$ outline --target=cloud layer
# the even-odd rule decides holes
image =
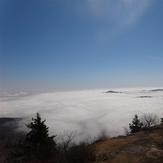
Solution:
[[[57,134],[61,134],[64,132],[75,132],[79,135],[78,139],[82,140],[88,137],[95,137],[99,134],[105,129],[108,135],[113,136],[123,134],[124,130],[124,127],[128,127],[128,124],[131,120],[134,114],[153,113],[160,114],[158,115],[163,116],[163,91],[159,90],[155,91],[151,91],[143,89],[123,89],[119,90],[113,90],[119,93],[103,93],[108,90],[93,90],[81,91],[53,93],[45,93],[34,95],[27,95],[18,97],[10,96],[10,98],[5,97],[5,98],[1,96],[0,105],[0,116],[3,117],[5,116],[10,117],[26,117],[27,122],[36,112],[40,112],[42,116],[47,119],[47,123],[50,127],[50,132]]]

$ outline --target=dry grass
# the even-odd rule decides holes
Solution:
[[[158,127],[156,127],[149,131],[143,131],[135,134],[135,135],[123,137],[119,137],[106,140],[95,144],[94,146],[96,153],[96,163],[162,163],[163,161],[163,147],[162,149],[163,143],[163,127]]]

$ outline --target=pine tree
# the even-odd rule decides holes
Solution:
[[[32,122],[26,126],[31,130],[27,133],[24,143],[24,153],[26,158],[29,159],[40,159],[40,160],[44,159],[48,159],[53,156],[54,152],[55,152],[56,144],[54,140],[52,139],[56,136],[49,136],[49,130],[47,126],[45,124],[45,120],[42,121],[40,116],[39,113],[37,113],[36,118],[32,118]]]
[[[132,124],[129,124],[130,131],[131,133],[135,133],[139,131],[140,131],[140,130],[143,126],[143,122],[142,124],[138,117],[138,115],[135,115],[135,116],[132,121]]]

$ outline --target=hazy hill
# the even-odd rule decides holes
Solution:
[[[7,142],[11,141],[15,141],[15,140],[18,136],[21,133],[17,131],[18,127],[18,124],[21,119],[22,118],[12,118],[7,117],[3,118],[0,118],[0,142],[9,141]]]

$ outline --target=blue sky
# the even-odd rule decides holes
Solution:
[[[163,70],[163,23],[162,19],[163,15],[163,1],[159,0],[67,0],[0,0],[0,90],[21,90],[38,91],[86,89],[112,87],[118,87],[163,86],[163,78],[162,74]]]

